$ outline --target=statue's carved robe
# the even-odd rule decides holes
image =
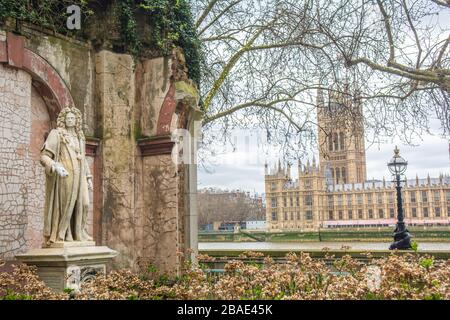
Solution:
[[[67,131],[62,128],[58,128],[51,131],[41,151],[41,163],[45,167],[46,177],[46,193],[44,219],[44,236],[48,242],[65,241],[80,241],[89,240],[86,230],[89,200],[87,177],[90,177],[90,172],[85,155],[85,140],[82,138],[77,138],[79,143],[79,148],[70,145]],[[67,177],[62,178],[55,172],[52,166],[56,162],[61,163],[69,174]]]

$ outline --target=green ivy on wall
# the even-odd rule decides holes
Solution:
[[[121,41],[126,51],[136,57],[141,56],[146,45],[163,55],[169,55],[174,46],[180,46],[184,52],[190,78],[198,85],[200,84],[201,47],[191,14],[189,0],[60,0],[0,0],[0,23],[7,18],[14,18],[20,21],[25,21],[33,24],[68,36],[85,37],[82,30],[67,30],[66,25],[67,17],[66,8],[74,4],[80,6],[82,17],[82,24],[89,23],[89,19],[95,19],[95,9],[101,5],[106,8],[112,5],[116,8],[115,13],[120,24],[119,29]],[[145,38],[138,32],[137,15],[142,15],[146,18],[145,23],[149,25],[152,32],[145,35],[151,39]]]
[[[7,18],[14,18],[20,21],[25,21],[41,27],[47,29],[66,35],[77,35],[82,32],[78,30],[68,30],[66,24],[69,15],[66,10],[70,5],[78,5],[81,10],[81,17],[83,22],[95,13],[89,8],[88,0],[0,0],[0,22],[4,21]]]
[[[137,34],[137,24],[135,18],[135,0],[118,0],[118,12],[120,16],[121,30],[121,35],[122,41],[126,44],[129,49],[130,53],[134,55],[134,56],[138,56],[141,51],[141,42]]]
[[[127,0],[120,0],[121,24],[123,41],[130,46],[130,52],[137,56],[142,49],[142,41],[139,37],[135,18],[138,11],[142,12],[149,17],[148,22],[151,26],[153,39],[150,39],[151,44],[164,54],[169,54],[174,46],[180,46],[184,51],[190,77],[198,86],[200,82],[201,46],[193,21],[188,0],[143,0],[139,1]]]

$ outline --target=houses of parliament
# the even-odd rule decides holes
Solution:
[[[348,99],[343,95],[328,93],[325,101],[323,91],[317,93],[317,107],[319,162],[314,159],[304,164],[298,162],[298,178],[291,177],[291,165],[282,166],[280,162],[273,169],[265,164],[266,225],[267,231],[312,231],[321,228],[351,228],[378,227],[394,225],[397,219],[396,188],[391,180],[367,180],[362,107],[359,103]],[[402,183],[402,196],[406,225],[450,225],[450,177],[441,175],[435,178],[408,179]]]

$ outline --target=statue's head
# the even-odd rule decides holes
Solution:
[[[62,109],[58,116],[57,121],[57,127],[60,128],[74,128],[78,135],[82,134],[82,117],[81,113],[78,109],[66,107]]]
[[[70,112],[66,114],[65,120],[65,124],[66,128],[76,127],[76,115],[74,113]]]

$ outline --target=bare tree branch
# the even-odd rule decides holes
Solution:
[[[437,4],[443,6],[450,8],[450,0],[430,0]]]
[[[197,20],[195,24],[195,25],[197,28],[201,25],[204,20],[209,14],[217,2],[219,0],[211,0],[203,11],[203,12]]]
[[[243,0],[236,0],[232,2],[227,6],[227,7],[211,20],[211,22],[209,23],[203,28],[199,31],[198,32],[199,37],[201,35],[218,20],[224,15],[234,6],[242,1]]]
[[[382,136],[400,136],[409,144],[413,137],[429,131],[429,117],[437,117],[441,122],[444,135],[450,134],[450,92],[450,60],[449,56],[450,24],[439,12],[449,1],[403,0],[304,0],[267,0],[262,2],[257,0],[199,0],[197,20],[205,52],[201,90],[202,106],[205,111],[205,132],[213,128],[222,130],[224,138],[229,131],[238,128],[257,128],[267,130],[268,135],[286,148],[286,153],[306,147],[314,142],[317,89],[325,92],[324,107],[328,106],[333,96],[340,96],[350,101],[363,103],[364,111],[364,127],[372,136],[373,142],[380,141]]]

